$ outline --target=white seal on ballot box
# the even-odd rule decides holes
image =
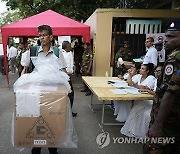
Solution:
[[[46,140],[34,140],[34,145],[46,145],[47,144]]]

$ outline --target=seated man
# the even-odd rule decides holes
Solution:
[[[41,44],[41,45],[37,53],[37,57],[41,58],[45,58],[47,60],[52,58],[53,57],[58,56],[58,60],[61,65],[58,69],[63,71],[66,72],[65,67],[66,69],[66,64],[64,58],[62,54],[62,52],[59,52],[57,56],[54,49],[51,45],[52,45],[53,36],[52,29],[50,26],[46,25],[42,25],[38,27],[38,31]],[[28,51],[24,53],[21,60],[21,64],[25,67],[24,68],[21,74],[27,73],[28,71],[28,67],[29,67],[31,62],[30,61],[31,52]],[[39,147],[35,147],[33,148],[32,149],[32,154],[40,154],[41,152],[41,148]],[[58,148],[48,148],[50,154],[58,154],[57,149]]]

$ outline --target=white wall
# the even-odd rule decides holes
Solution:
[[[3,50],[3,44],[0,44],[0,55],[4,55]]]

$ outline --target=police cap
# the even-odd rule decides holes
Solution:
[[[170,31],[180,31],[180,20],[176,20],[169,22],[167,25],[167,30]]]
[[[162,46],[163,45],[163,41],[159,41],[153,44],[156,46]]]

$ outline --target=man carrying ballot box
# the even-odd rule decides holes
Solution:
[[[62,54],[63,53],[58,50],[56,50],[54,49],[56,48],[51,46],[53,38],[52,28],[48,25],[42,25],[38,27],[39,38],[41,43],[41,46],[37,49],[36,47],[35,53],[36,54],[32,56],[36,56],[38,57],[47,59],[52,58],[53,55],[54,57],[54,53],[57,56],[59,61],[60,61],[62,68],[59,69],[65,72],[66,64],[64,58]],[[29,51],[25,53],[24,53],[22,57],[21,63],[24,68],[21,74],[28,73],[32,71],[33,69],[31,65],[32,65],[31,59],[30,58],[32,55],[31,50],[29,53]],[[32,154],[40,154],[41,152],[41,148],[39,147],[35,147],[33,148],[32,149]],[[58,154],[57,149],[58,148],[48,148],[50,154]],[[31,69],[31,70],[29,69],[30,67]]]

